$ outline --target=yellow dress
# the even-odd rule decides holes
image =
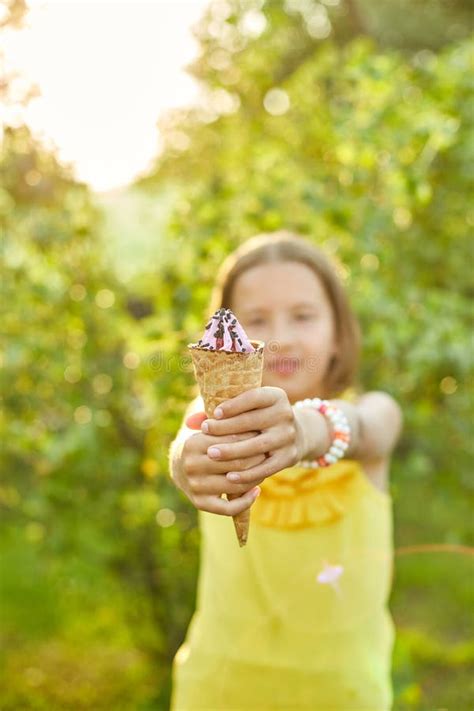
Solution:
[[[174,659],[171,711],[388,711],[392,703],[390,671],[395,629],[387,607],[393,574],[392,498],[373,486],[356,460],[341,460],[330,467],[314,470],[292,467],[270,477],[261,484],[262,493],[252,507],[249,541],[244,549],[238,546],[232,521],[227,517],[200,511],[201,553],[196,609],[185,638]],[[331,572],[340,576],[331,582]]]

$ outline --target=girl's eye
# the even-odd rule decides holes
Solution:
[[[309,320],[314,317],[313,316],[312,314],[297,314],[296,317],[297,320],[301,320],[306,321],[304,320]]]
[[[258,326],[262,324],[263,323],[262,319],[255,319],[253,320],[248,322],[247,325],[250,327]]]

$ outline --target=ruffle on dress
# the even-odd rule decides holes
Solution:
[[[335,522],[345,515],[361,483],[361,477],[366,476],[356,460],[341,460],[328,467],[316,469],[308,469],[296,466],[281,471],[267,478],[261,485],[261,494],[252,506],[251,513],[252,523],[273,528],[288,530],[327,525]]]

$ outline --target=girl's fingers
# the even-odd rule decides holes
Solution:
[[[194,461],[189,473],[190,477],[207,477],[211,475],[224,475],[231,471],[242,471],[248,469],[257,465],[264,461],[266,455],[262,453],[257,455],[225,461],[214,461],[206,455],[202,455]]]
[[[207,451],[208,457],[213,461],[226,461],[254,456],[257,454],[263,454],[282,447],[290,443],[292,438],[292,434],[290,430],[286,431],[282,428],[275,428],[250,439],[232,444],[214,444],[209,447]],[[229,464],[228,469],[232,468]]]
[[[188,416],[185,420],[185,425],[189,428],[195,430],[200,430],[201,428],[202,422],[206,420],[207,416],[205,412],[197,412]]]
[[[225,418],[232,417],[253,409],[269,407],[277,400],[281,397],[282,389],[267,386],[257,388],[253,388],[242,393],[235,397],[220,404],[215,410],[212,416],[219,418],[219,411],[222,413],[220,417]]]
[[[253,479],[252,482],[243,484],[239,483],[234,483],[228,480],[224,474],[219,474],[215,475],[209,475],[203,478],[193,482],[192,490],[194,497],[228,494],[240,496],[247,492],[251,488],[256,486],[261,483],[265,479]]]
[[[245,494],[237,498],[230,500],[222,499],[217,496],[201,496],[195,497],[194,504],[198,509],[212,513],[228,516],[234,516],[248,509],[256,499],[260,492],[260,487],[255,487]]]
[[[278,452],[273,454],[272,454],[261,464],[244,471],[229,471],[226,476],[232,481],[231,475],[236,474],[240,475],[239,476],[238,484],[248,484],[254,480],[260,478],[264,479],[274,474],[288,466],[281,454]]]
[[[224,437],[220,437],[208,435],[201,433],[197,433],[190,436],[185,443],[186,451],[193,456],[205,456],[208,464],[212,460],[207,457],[207,450],[213,445],[219,447],[222,443],[229,444],[250,439],[261,433],[256,431],[228,435]]]
[[[211,435],[219,436],[228,435],[234,433],[246,432],[252,430],[263,430],[268,428],[275,424],[275,416],[276,412],[274,408],[269,407],[263,409],[250,411],[240,415],[222,420],[212,419],[208,419],[203,422],[201,426],[201,431]]]
[[[236,434],[229,434],[223,437],[204,434],[202,432],[201,434],[208,448],[209,447],[214,444],[219,447],[221,443],[230,443],[242,441],[250,439],[261,433],[258,431],[250,431]]]

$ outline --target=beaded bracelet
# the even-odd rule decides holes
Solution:
[[[296,465],[306,468],[313,468],[326,467],[336,462],[343,457],[350,443],[351,437],[351,430],[347,419],[342,410],[329,402],[329,401],[318,398],[311,399],[307,398],[294,404],[295,409],[307,408],[311,408],[315,409],[324,415],[332,424],[334,428],[331,445],[327,453],[314,460],[302,460]]]

